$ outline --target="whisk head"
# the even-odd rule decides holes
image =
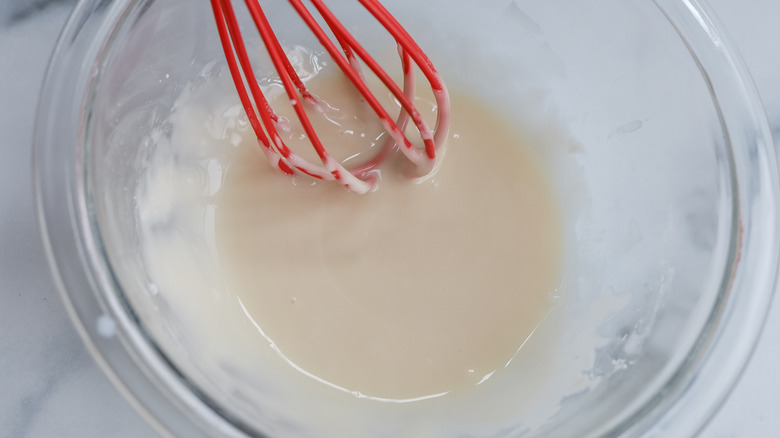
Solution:
[[[377,116],[389,138],[372,158],[359,166],[349,169],[329,154],[314,129],[304,106],[317,107],[317,99],[307,88],[294,69],[258,0],[244,0],[247,8],[295,112],[321,163],[312,163],[290,149],[279,134],[280,119],[262,92],[252,67],[231,0],[210,0],[227,63],[242,105],[262,149],[272,166],[289,175],[300,173],[322,180],[332,180],[357,193],[365,193],[373,187],[376,181],[372,174],[395,150],[400,150],[406,158],[414,164],[420,176],[430,173],[433,169],[449,128],[449,97],[445,85],[429,59],[399,22],[376,0],[357,0],[360,4],[381,24],[397,43],[403,74],[403,83],[400,87],[335,16],[322,0],[310,0],[312,7],[305,6],[301,0],[287,0],[343,73]],[[426,123],[415,104],[415,64],[431,87],[436,103],[436,120],[433,129]],[[361,63],[367,67],[392,94],[400,104],[400,112],[394,121],[366,83]],[[422,141],[422,147],[416,146],[407,135],[407,126],[411,121]],[[317,13],[332,35],[328,35],[312,13]]]

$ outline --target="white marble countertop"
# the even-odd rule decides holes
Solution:
[[[0,437],[19,438],[52,437],[151,437],[158,436],[115,390],[90,356],[70,322],[49,275],[34,214],[30,166],[33,117],[44,70],[59,31],[75,2],[71,0],[2,0],[0,12],[0,137],[5,157],[0,162],[0,343]],[[780,436],[780,320],[780,299],[776,299],[770,311],[768,322],[753,358],[733,394],[703,433],[702,437],[776,437]],[[709,0],[729,30],[751,71],[764,101],[776,136],[780,138],[780,41],[780,0]]]

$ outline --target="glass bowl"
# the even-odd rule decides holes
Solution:
[[[193,84],[218,78],[223,60],[207,2],[132,0],[81,0],[71,16],[56,47],[43,87],[36,128],[34,171],[41,229],[54,275],[73,320],[97,361],[131,402],[159,431],[179,436],[554,436],[599,437],[694,436],[717,410],[741,372],[758,338],[775,285],[778,263],[778,179],[776,158],[762,107],[742,63],[707,7],[697,1],[499,1],[469,2],[397,0],[385,2],[430,55],[451,88],[468,89],[541,140],[533,149],[550,176],[562,210],[566,255],[560,287],[550,294],[557,304],[532,341],[521,353],[552,357],[552,379],[520,369],[517,379],[537,388],[530,400],[482,399],[428,412],[411,425],[398,420],[418,407],[380,408],[372,419],[356,425],[354,411],[328,403],[327,396],[296,410],[280,398],[262,397],[243,374],[213,364],[180,323],[163,290],[157,290],[143,256],[136,194],[157,144],[155,135],[171,135],[169,119],[179,96]],[[285,43],[306,42],[292,18],[281,14]],[[347,14],[345,19],[357,28],[374,26]],[[333,415],[327,428],[314,417]],[[498,410],[509,420],[487,420]]]

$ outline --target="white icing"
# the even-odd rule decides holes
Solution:
[[[454,97],[450,137],[433,173],[417,179],[405,160],[392,160],[376,173],[379,188],[361,197],[334,184],[302,176],[288,177],[269,166],[249,127],[236,115],[229,79],[222,77],[198,85],[183,95],[171,120],[174,127],[171,139],[161,138],[138,195],[145,259],[157,292],[173,316],[155,336],[185,374],[203,389],[260,428],[308,436],[360,436],[378,424],[394,436],[450,436],[457,433],[489,434],[512,427],[533,429],[557,412],[562,398],[597,384],[585,371],[593,367],[596,333],[579,331],[581,339],[560,340],[560,322],[567,316],[561,284],[564,238],[557,198],[541,164],[527,146],[536,137],[517,132],[480,104],[462,96]],[[354,107],[341,106],[339,86],[318,88],[314,77],[310,89],[316,94],[335,89],[335,96],[317,95],[324,122],[315,127],[335,159],[358,162],[383,144],[387,135],[378,119],[367,122]],[[297,126],[291,126],[283,140],[304,158],[313,154]],[[190,178],[187,168],[203,166],[203,178]]]

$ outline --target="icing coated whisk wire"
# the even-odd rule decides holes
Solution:
[[[304,104],[318,106],[317,100],[308,90],[288,59],[258,0],[245,0],[247,8],[265,46],[298,118],[321,162],[316,164],[304,159],[287,147],[277,131],[280,120],[258,85],[242,36],[231,0],[210,0],[228,66],[242,105],[264,153],[271,164],[282,172],[291,175],[302,173],[318,179],[337,181],[349,190],[359,193],[367,193],[377,181],[371,173],[396,150],[400,150],[416,167],[420,176],[432,171],[449,129],[450,109],[449,96],[445,85],[429,59],[398,21],[376,0],[357,0],[387,31],[396,40],[403,73],[403,86],[399,86],[334,15],[322,0],[310,0],[311,5],[335,37],[335,43],[320,25],[310,9],[300,0],[288,0],[339,68],[369,105],[390,137],[372,158],[358,167],[347,169],[328,153],[314,129],[305,111]],[[432,88],[437,108],[435,125],[433,129],[425,122],[414,104],[415,90],[415,64]],[[391,92],[402,107],[399,114],[394,121],[366,84],[360,61],[368,67]],[[422,140],[423,148],[416,147],[405,133],[410,120]]]

